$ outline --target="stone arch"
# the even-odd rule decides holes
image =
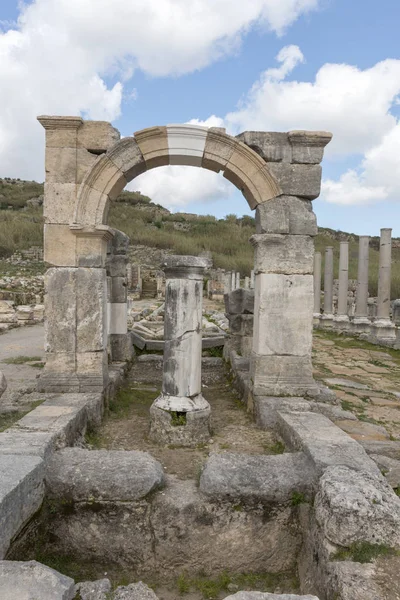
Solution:
[[[247,145],[218,128],[208,128],[192,125],[170,125],[161,127],[153,127],[136,132],[133,137],[128,137],[119,141],[110,149],[100,156],[85,176],[78,193],[73,222],[75,226],[94,227],[104,224],[107,219],[109,200],[116,198],[128,183],[143,172],[163,165],[186,165],[200,167],[217,172],[222,171],[225,178],[234,184],[243,194],[252,210],[260,204],[282,194],[280,187],[263,159]]]

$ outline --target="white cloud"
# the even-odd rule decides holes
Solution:
[[[152,76],[168,76],[185,74],[202,68],[224,56],[237,50],[243,37],[252,27],[262,27],[279,35],[302,14],[317,8],[320,0],[248,0],[241,2],[234,0],[34,0],[29,4],[23,5],[16,27],[0,34],[0,163],[1,175],[25,178],[39,178],[43,176],[43,132],[34,119],[39,114],[82,114],[88,118],[113,120],[120,115],[124,83],[132,78],[137,68]],[[113,74],[116,84],[108,88],[104,78]]]
[[[128,187],[135,190],[139,189],[142,193],[151,197],[154,202],[161,204],[171,210],[176,211],[199,202],[205,203],[229,198],[234,192],[234,187],[220,174],[195,167],[165,166],[146,172],[135,179]]]

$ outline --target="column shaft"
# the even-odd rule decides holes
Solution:
[[[381,229],[380,245],[379,264],[378,294],[377,311],[377,319],[389,319],[390,315],[390,302],[391,280],[391,229]]]
[[[324,313],[325,317],[332,317],[333,313],[333,247],[326,247],[325,252],[325,260],[324,283]]]
[[[319,316],[321,311],[321,252],[315,252],[314,259],[314,316]]]
[[[349,243],[346,241],[342,241],[340,244],[339,273],[339,288],[338,309],[337,313],[341,316],[347,316],[348,312],[348,279],[349,257]]]
[[[359,243],[358,268],[357,286],[356,305],[355,317],[359,317],[368,318],[368,293],[369,271],[369,236],[359,236]]]

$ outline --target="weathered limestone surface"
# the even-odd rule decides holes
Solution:
[[[317,227],[316,216],[312,208],[312,202],[292,196],[283,196],[271,200],[266,203],[259,206],[256,212],[256,233],[259,234],[267,233],[301,235],[308,235],[313,236],[317,235]]]
[[[314,301],[314,320],[316,317],[318,325],[321,311],[321,252],[316,252],[314,256]]]
[[[90,581],[78,583],[75,587],[75,595],[79,594],[80,600],[109,600],[110,596],[111,588],[111,584],[110,580],[105,578],[100,580],[94,581]]]
[[[54,454],[46,468],[46,485],[50,497],[71,499],[77,502],[87,501],[91,498],[97,501],[119,501],[124,502],[137,500],[143,497],[162,486],[164,481],[164,473],[161,464],[145,452],[133,451],[89,451],[78,448],[67,448]]]
[[[375,464],[367,455],[360,444],[359,444],[322,414],[306,412],[280,412],[278,416],[278,431],[288,446],[294,450],[304,451],[314,464],[317,470],[321,475],[329,466],[344,465],[350,468],[368,472],[375,476],[381,477],[380,471]]]
[[[255,269],[257,273],[283,273],[288,275],[303,274],[313,274],[313,268],[314,245],[312,237],[307,235],[258,234],[254,234],[250,239],[251,243],[257,247],[255,259]]]
[[[383,478],[364,471],[357,471],[345,466],[341,465],[328,467],[319,482],[319,490],[316,495],[314,504],[315,508],[316,520],[328,539],[334,544],[347,547],[354,543],[364,541],[373,544],[383,544],[393,547],[400,547],[400,500]]]
[[[44,465],[42,459],[37,456],[18,456],[5,454],[0,456],[0,559],[3,559],[14,536],[18,534],[27,521],[41,506],[44,496],[44,487],[43,483]]]
[[[131,584],[127,586],[119,586],[116,590],[113,596],[113,600],[158,600],[158,599],[153,590],[143,583],[140,582],[135,584]]]
[[[371,454],[370,456],[381,470],[389,484],[392,488],[396,488],[400,486],[400,461],[390,457],[384,456],[377,454]]]
[[[341,600],[386,600],[382,594],[374,580],[375,572],[375,564],[362,564],[349,561],[331,561],[328,566],[328,574],[326,580],[325,587],[330,597],[334,597],[338,595]]]
[[[228,596],[225,600],[319,600],[316,596],[305,595],[282,594],[278,594],[258,592],[244,591],[243,592],[239,592],[233,595]]]
[[[13,598],[16,600],[72,600],[75,596],[73,580],[44,565],[35,561],[22,562],[12,561],[0,561],[0,600],[10,600]]]
[[[254,314],[254,290],[238,289],[224,295],[225,309],[227,313],[232,315],[239,314]]]
[[[2,372],[0,370],[0,398],[6,390],[7,388],[7,382],[6,378]]]
[[[294,492],[298,492],[309,496],[314,482],[314,471],[309,461],[303,453],[284,454],[273,456],[257,456],[239,455],[231,453],[212,454],[206,463],[200,479],[200,490],[208,496],[217,499],[231,498],[251,502],[280,503],[289,502]]]
[[[219,573],[225,570],[240,572],[262,571],[279,572],[294,568],[301,543],[300,531],[293,517],[293,508],[289,502],[270,511],[266,520],[265,506],[261,503],[252,504],[250,509],[244,502],[241,510],[237,510],[237,503],[226,500],[209,499],[199,490],[195,480],[180,480],[170,475],[162,491],[133,502],[96,501],[95,511],[91,500],[74,503],[74,511],[49,514],[48,523],[52,552],[84,556],[86,560],[100,560],[107,564],[132,567],[141,576],[150,572],[171,575],[171,569],[195,573],[200,566],[210,573]]]

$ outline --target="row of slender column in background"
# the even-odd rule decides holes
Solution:
[[[333,297],[334,270],[333,265],[333,247],[326,247],[325,253],[324,288],[323,311],[321,315],[321,253],[316,251],[314,261],[314,324],[326,328],[336,328],[340,330],[351,330],[356,333],[366,333],[379,340],[396,340],[395,325],[390,321],[391,272],[391,228],[385,228],[381,230],[380,243],[377,308],[376,317],[372,323],[368,313],[369,250],[369,236],[359,236],[358,273],[357,279],[356,302],[354,316],[350,319],[348,314],[349,254],[349,241],[340,241],[339,272],[339,281],[337,311],[334,316]]]

